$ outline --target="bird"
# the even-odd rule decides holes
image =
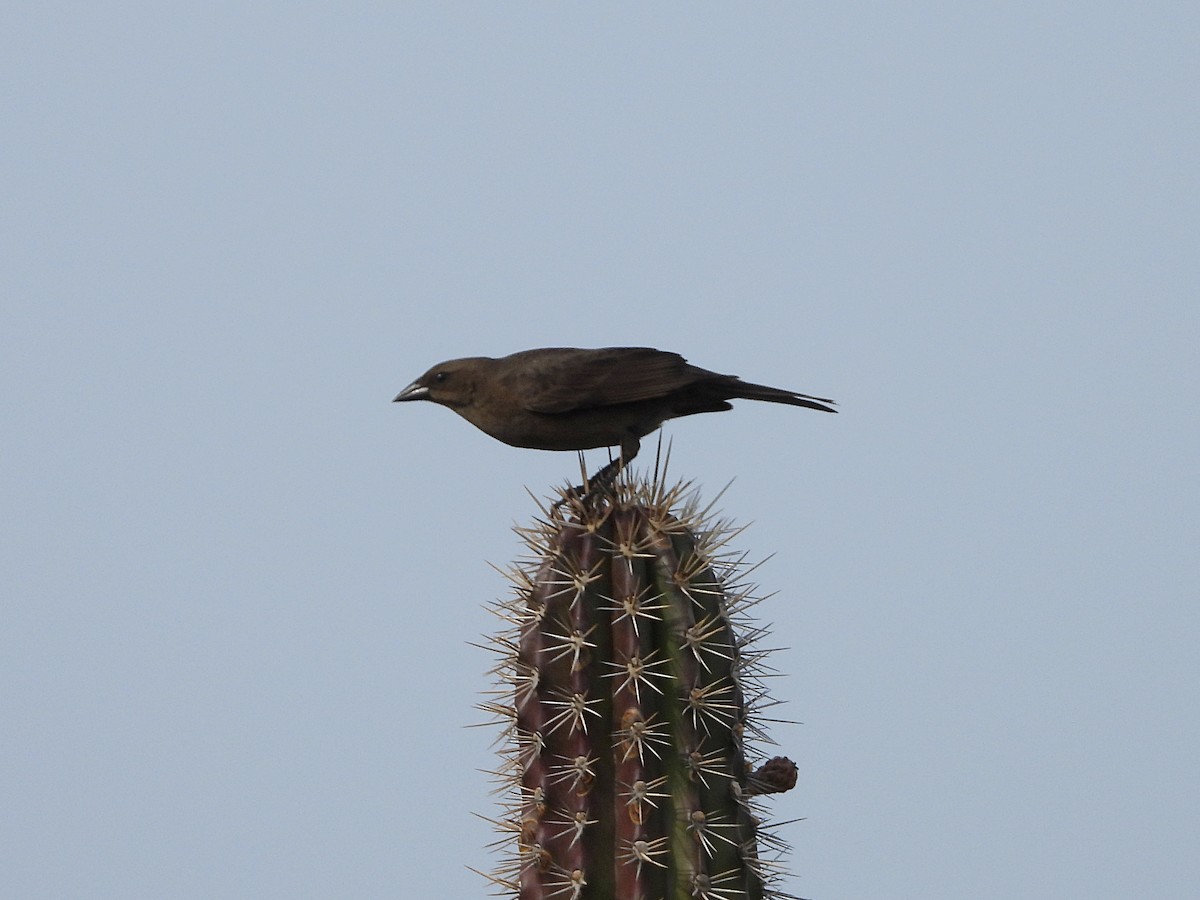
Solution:
[[[689,364],[681,354],[644,347],[613,347],[596,349],[546,348],[526,350],[499,358],[471,357],[440,362],[395,395],[394,402],[428,401],[445,406],[493,438],[514,447],[559,451],[576,451],[619,446],[621,455],[597,475],[598,481],[614,475],[637,455],[641,439],[667,420],[696,414],[731,410],[731,399],[752,399],[836,413],[833,400],[748,382]]]

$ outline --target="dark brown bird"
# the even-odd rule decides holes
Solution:
[[[659,427],[665,420],[694,414],[731,410],[731,399],[754,399],[836,413],[830,400],[748,382],[690,365],[679,354],[648,348],[611,348],[599,349],[549,348],[523,351],[501,358],[475,357],[446,361],[433,367],[394,397],[395,401],[427,400],[446,406],[489,435],[511,446],[549,450],[578,450],[620,446],[620,464],[627,464],[638,452],[641,438]]]

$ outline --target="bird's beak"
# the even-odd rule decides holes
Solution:
[[[409,401],[427,399],[429,394],[429,388],[418,383],[414,382],[405,388],[395,397],[393,402]]]

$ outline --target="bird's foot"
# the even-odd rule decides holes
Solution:
[[[583,484],[565,489],[561,498],[552,505],[552,510],[556,511],[564,505],[582,503],[595,500],[611,487],[624,466],[623,458],[618,457],[601,468]]]

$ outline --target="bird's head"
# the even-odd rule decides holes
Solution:
[[[395,396],[394,402],[418,400],[428,400],[455,409],[464,408],[472,402],[476,388],[476,376],[481,366],[488,361],[484,358],[467,358],[447,361],[434,366]]]

